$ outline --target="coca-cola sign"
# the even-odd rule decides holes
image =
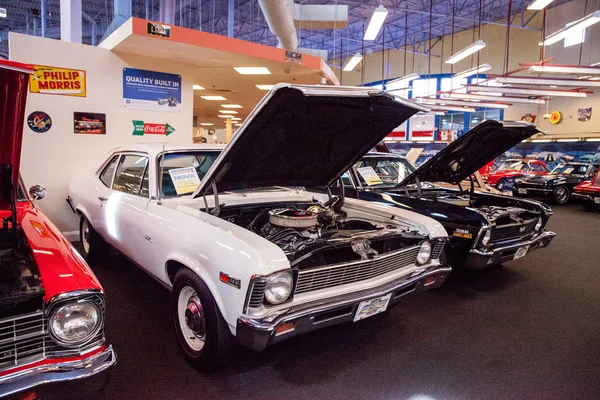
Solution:
[[[137,136],[141,136],[149,134],[158,135],[169,135],[176,130],[167,123],[159,124],[161,123],[147,123],[143,121],[139,120],[133,120],[134,130],[132,134]]]

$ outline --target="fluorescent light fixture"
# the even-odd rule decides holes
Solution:
[[[568,36],[574,32],[579,31],[588,27],[600,21],[600,10],[597,10],[579,20],[568,23],[566,27],[559,30],[548,36],[542,41],[539,42],[539,45],[551,45],[560,41],[564,39]]]
[[[222,114],[236,114],[239,112],[232,110],[220,110],[218,111]]]
[[[275,86],[273,85],[256,85],[256,86],[258,89],[267,91],[272,89]]]
[[[543,65],[539,66],[535,65],[529,67],[529,73],[535,73],[542,74],[546,73],[553,74],[562,74],[585,75],[600,75],[600,67],[578,66],[563,66]]]
[[[200,85],[194,84],[193,86],[193,90],[205,90],[205,88],[204,87]]]
[[[552,3],[553,0],[535,0],[535,1],[527,6],[527,10],[542,10],[551,3]]]
[[[595,142],[600,142],[600,138],[587,138],[586,141]]]
[[[600,77],[593,77],[591,78],[590,79],[590,80],[595,81],[596,81],[600,80]]]
[[[361,62],[363,58],[361,54],[357,52],[357,53],[350,58],[346,64],[343,69],[343,71],[351,71]]]
[[[218,115],[219,118],[228,118],[232,119],[234,117],[231,115]]]
[[[241,126],[243,124],[239,123],[234,123],[233,125],[237,126]]]
[[[226,108],[233,108],[237,109],[242,108],[242,106],[237,104],[222,104],[221,107]]]
[[[212,123],[200,123],[201,126],[214,126],[214,124]]]
[[[444,98],[458,99],[477,100],[497,101],[501,101],[509,103],[518,103],[541,104],[545,104],[545,100],[541,99],[535,99],[515,97],[506,97],[501,93],[481,92],[477,91],[473,91],[472,94],[454,93],[448,93],[444,95]]]
[[[237,117],[232,117],[232,120],[237,121],[241,121],[241,118]]]
[[[446,60],[446,63],[450,64],[454,64],[463,59],[477,52],[486,47],[486,43],[482,40],[478,40],[478,41],[465,48],[456,53]]]
[[[394,90],[403,89],[407,88],[408,84],[412,81],[420,78],[420,75],[416,73],[412,73],[414,74],[407,75],[403,77],[392,80],[386,83],[386,89],[389,90]]]
[[[509,106],[506,104],[489,103],[479,102],[460,101],[454,100],[444,99],[426,98],[418,99],[418,102],[424,104],[441,104],[439,103],[447,104],[453,106],[457,106],[455,105],[462,106],[477,107],[488,108],[494,108],[507,109]]]
[[[583,82],[579,80],[572,79],[550,78],[531,78],[509,77],[496,77],[496,81],[501,83],[517,85],[539,85],[562,86],[571,86],[580,87],[584,86],[591,87],[600,87],[600,82]]]
[[[585,75],[587,76],[582,76],[577,79],[581,79],[583,80],[592,78],[592,76],[590,75]]]
[[[452,79],[456,79],[467,78],[474,75],[487,71],[489,71],[491,68],[490,64],[483,64],[473,68],[454,74]]]
[[[522,88],[504,87],[486,88],[482,87],[477,89],[477,92],[486,93],[493,92],[500,93],[517,95],[534,96],[546,96],[569,97],[576,97],[578,98],[587,97],[587,94],[584,92],[578,92],[554,90],[541,89],[533,88]]]
[[[540,143],[544,143],[551,142],[551,140],[549,139],[533,139],[530,141]]]
[[[471,112],[476,112],[476,109],[472,107],[461,107],[455,106],[457,107],[442,105],[433,105],[429,107],[433,110],[446,111]]]
[[[204,100],[213,101],[222,101],[227,99],[222,96],[201,96]]]
[[[243,75],[267,75],[271,74],[269,70],[265,67],[234,67],[235,70],[239,73]]]
[[[6,8],[0,8],[0,18],[6,18],[7,16],[7,12]]]
[[[368,26],[365,32],[364,36],[364,40],[375,40],[388,14],[388,10],[381,5],[379,5],[374,11]]]
[[[580,140],[576,139],[558,139],[555,141],[560,142],[576,142]]]

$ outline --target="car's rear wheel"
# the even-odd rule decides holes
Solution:
[[[110,247],[95,230],[89,221],[85,216],[82,216],[80,222],[80,242],[82,250],[82,254],[85,259],[90,262],[93,261],[98,261],[105,257],[110,250]]]
[[[506,179],[502,178],[498,180],[495,186],[497,190],[503,192],[505,188],[505,180]]]
[[[553,194],[553,198],[556,203],[560,205],[564,205],[565,204],[569,201],[570,197],[570,193],[569,189],[565,186],[561,185],[554,189]]]
[[[230,359],[235,342],[228,325],[222,316],[216,303],[207,286],[195,273],[188,269],[182,268],[176,274],[173,287],[171,300],[175,331],[180,344],[188,358],[200,368],[218,367],[227,363]]]

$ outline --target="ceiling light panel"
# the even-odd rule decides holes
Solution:
[[[364,40],[375,40],[382,27],[385,20],[388,14],[388,10],[381,5],[379,5],[374,11],[368,26],[365,32],[364,36]]]
[[[446,64],[454,64],[463,59],[477,52],[486,47],[486,43],[482,40],[478,40],[478,41],[474,43],[462,50],[456,53],[446,60]]]
[[[499,93],[520,95],[531,96],[545,96],[568,97],[587,97],[587,94],[584,92],[566,91],[556,90],[550,90],[531,88],[510,88],[506,87],[488,88],[482,87],[476,91],[483,93],[488,93],[492,92]]]
[[[535,0],[534,2],[528,5],[527,10],[533,10],[537,11],[543,9],[551,3],[554,1],[552,0]]]
[[[239,73],[243,75],[269,75],[271,74],[267,67],[234,67],[235,70]]]
[[[193,90],[205,90],[205,88],[204,87],[200,85],[194,84],[193,86]]]
[[[555,32],[548,36],[543,40],[539,42],[539,45],[551,45],[560,41],[564,39],[568,36],[574,32],[579,31],[588,27],[600,21],[600,10],[597,10],[592,13],[586,16],[579,20],[568,23],[566,27],[559,30],[560,31]]]
[[[275,86],[273,85],[256,85],[256,86],[258,89],[267,91],[272,89]]]
[[[224,108],[237,109],[242,108],[242,106],[238,104],[223,104],[220,106]]]
[[[351,71],[361,62],[363,58],[361,54],[357,52],[355,55],[350,58],[346,64],[343,69],[343,71]]]
[[[233,110],[220,110],[218,111],[222,114],[238,114],[238,112]]]
[[[204,100],[213,101],[219,101],[228,100],[222,96],[212,96],[208,95],[206,96],[201,96]]]
[[[494,79],[500,83],[516,85],[538,85],[547,86],[545,85],[554,86],[570,86],[581,87],[585,86],[590,87],[600,87],[600,82],[583,82],[579,80],[569,79],[564,79],[558,78],[554,79],[550,78],[530,78],[508,77],[498,77]]]
[[[529,73],[546,74],[560,74],[583,75],[600,76],[600,67],[592,66],[564,66],[542,65],[535,65],[529,67]]]
[[[214,126],[214,124],[212,123],[200,123],[201,126]]]

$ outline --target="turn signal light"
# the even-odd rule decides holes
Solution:
[[[287,322],[280,325],[280,326],[276,328],[275,334],[276,336],[290,332],[294,330],[295,328],[295,322]]]
[[[434,276],[430,276],[425,279],[424,286],[428,286],[436,282],[436,277]]]

